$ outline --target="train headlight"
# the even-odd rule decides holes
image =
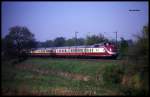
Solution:
[[[110,50],[111,51],[112,51],[111,47]]]

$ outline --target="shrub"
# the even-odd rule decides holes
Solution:
[[[106,66],[105,70],[103,74],[103,79],[106,85],[107,84],[120,84],[121,80],[122,80],[123,70],[122,66],[120,65],[109,65],[111,66]]]

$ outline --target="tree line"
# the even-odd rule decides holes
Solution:
[[[44,42],[42,42],[38,41],[37,43],[37,47],[46,47],[44,48],[49,47],[55,47],[68,46],[72,46],[79,45],[77,46],[84,45],[93,45],[94,44],[108,41],[108,39],[101,34],[97,35],[88,36],[85,38],[73,38],[75,37],[67,39],[64,37],[58,37],[53,40],[47,40]]]

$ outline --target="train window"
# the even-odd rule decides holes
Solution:
[[[86,49],[86,52],[88,52],[88,49]]]
[[[78,52],[80,52],[80,49],[78,49]]]
[[[80,49],[80,52],[82,52],[82,49]]]
[[[80,52],[82,52],[82,49],[80,49]]]
[[[95,50],[98,51],[98,49]]]

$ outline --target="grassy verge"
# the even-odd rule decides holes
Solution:
[[[110,86],[105,85],[103,79],[102,74],[104,74],[104,68],[107,66],[116,65],[120,65],[114,60],[112,60],[112,62],[91,61],[73,60],[54,59],[48,58],[32,58],[17,64],[12,64],[12,62],[11,61],[2,63],[2,91],[3,95],[121,95],[121,92],[120,92],[118,87],[112,85],[112,87]]]

